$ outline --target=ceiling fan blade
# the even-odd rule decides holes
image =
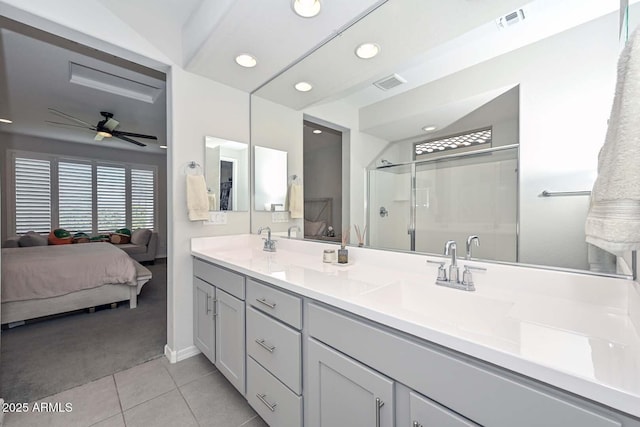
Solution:
[[[52,108],[48,108],[48,109],[51,113],[59,116],[66,119],[71,120],[84,125],[88,127],[92,127],[95,126],[91,124],[64,113]]]
[[[109,131],[113,131],[119,124],[119,122],[112,118],[109,118],[104,125],[104,127],[108,129]]]
[[[65,123],[50,121],[44,121],[47,123],[53,125],[67,127],[71,127],[84,129],[91,130],[95,130],[95,127],[92,126],[88,127],[86,126],[73,124]]]
[[[143,147],[147,145],[146,144],[139,142],[125,136],[123,136],[120,134],[113,134],[113,136],[122,140],[138,145]]]
[[[114,131],[113,134],[116,135],[122,135],[132,137],[140,138],[157,140],[158,139],[156,136],[141,134],[128,132],[120,131]]]
[[[96,134],[94,138],[95,141],[102,141],[104,138],[104,136],[99,133],[96,133]]]

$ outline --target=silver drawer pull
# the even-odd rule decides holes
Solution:
[[[217,308],[217,298],[213,298],[212,300],[213,308],[213,315],[214,317],[218,315]]]
[[[381,417],[381,408],[384,404],[384,403],[380,398],[376,398],[376,418],[375,416],[376,423],[376,427],[380,427]]]
[[[211,311],[209,301],[210,301],[212,297],[209,295],[207,295],[207,299],[205,303],[206,307],[206,315],[208,315]]]
[[[256,396],[264,405],[268,407],[271,412],[274,412],[277,405],[277,403],[270,404],[266,399],[266,394],[256,394]]]
[[[271,353],[273,353],[273,351],[277,348],[274,346],[270,346],[266,344],[264,339],[255,339],[255,342],[263,348]]]
[[[422,427],[424,426],[417,421],[413,421],[412,427]]]
[[[276,303],[272,303],[268,302],[265,298],[259,298],[261,299],[256,299],[256,301],[272,309],[273,309],[276,307]]]

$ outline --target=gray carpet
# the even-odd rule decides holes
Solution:
[[[81,311],[40,321],[32,321],[23,326],[2,330],[0,360],[0,397],[10,402],[30,402],[112,374],[160,356],[166,343],[166,309],[167,305],[166,278],[166,263],[157,261],[155,265],[146,265],[154,277],[143,288],[138,298],[138,308],[131,310],[128,303],[120,303],[117,309],[104,308],[92,313]]]

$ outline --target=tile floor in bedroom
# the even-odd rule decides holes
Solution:
[[[249,406],[246,401],[202,354],[172,365],[163,357],[46,398],[42,402],[60,403],[63,409],[66,403],[72,403],[72,411],[65,413],[5,413],[4,427],[32,426],[125,427],[149,426],[160,427],[218,426],[223,427],[266,427],[265,423]],[[31,402],[29,409],[34,408]]]

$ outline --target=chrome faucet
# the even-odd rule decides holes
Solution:
[[[457,264],[457,246],[455,241],[451,240],[445,243],[444,255],[451,255],[451,264],[449,268],[449,275],[448,279],[445,267],[446,262],[442,261],[435,261],[427,260],[428,263],[434,263],[439,264],[438,273],[436,284],[442,286],[468,291],[475,291],[475,288],[472,275],[472,270],[482,271],[486,271],[486,268],[464,265],[464,271],[461,282],[459,275],[459,268]],[[470,236],[467,242],[467,247],[470,248],[470,243],[474,240],[478,241],[478,236]],[[468,249],[467,254],[471,253]]]
[[[451,264],[449,268],[449,282],[454,283],[459,283],[459,269],[457,265],[457,256],[456,254],[457,250],[457,246],[456,241],[450,240],[445,243],[444,255],[451,255]]]
[[[293,225],[288,228],[288,235],[287,235],[290,240],[291,236],[291,233],[292,229],[296,230],[296,232],[300,232],[301,231],[299,226],[295,225]]]
[[[283,207],[284,205],[280,203],[271,203],[270,206],[270,211],[274,212],[276,211],[276,207],[282,206]]]
[[[470,260],[472,257],[472,244],[475,240],[475,244],[478,248],[480,246],[479,241],[479,237],[476,235],[471,235],[467,237],[466,246],[466,260]]]
[[[271,239],[271,231],[270,227],[266,226],[267,227],[260,227],[257,232],[260,236],[260,233],[261,235],[263,230],[266,230],[268,234],[266,239],[264,238],[263,237],[264,243],[263,251],[273,252],[277,251],[275,245],[276,241]]]

